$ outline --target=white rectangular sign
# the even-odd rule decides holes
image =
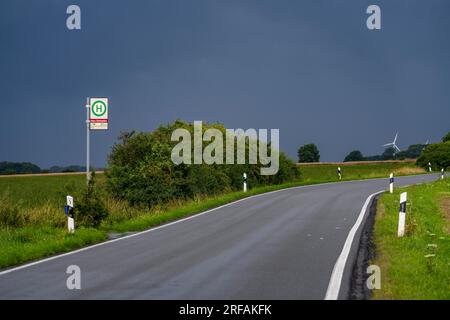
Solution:
[[[90,98],[90,130],[108,130],[108,114],[109,110],[108,103],[108,98]]]
[[[73,204],[73,197],[69,195],[67,197],[66,195],[67,205],[68,206],[73,208],[74,207]]]

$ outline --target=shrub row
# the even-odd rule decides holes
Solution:
[[[264,185],[279,184],[299,179],[299,172],[294,163],[281,152],[279,160],[279,170],[275,175],[265,176],[260,174],[261,163],[240,165],[215,164],[210,165],[204,164],[174,164],[171,159],[172,148],[179,142],[171,142],[172,132],[178,128],[183,128],[189,131],[193,139],[194,125],[178,120],[172,124],[161,126],[153,132],[126,132],[121,134],[108,159],[108,167],[106,171],[107,186],[111,194],[119,199],[128,201],[131,206],[152,206],[158,204],[163,204],[176,199],[188,199],[193,198],[197,195],[215,195],[230,191],[242,190],[242,175],[245,171],[248,176],[248,188]],[[203,131],[212,128],[220,130],[225,137],[225,127],[219,124],[203,124]],[[248,159],[248,139],[246,145],[246,155]],[[235,157],[237,145],[235,142]],[[204,147],[209,143],[203,143]]]

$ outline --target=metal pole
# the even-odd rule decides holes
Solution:
[[[87,183],[89,183],[90,177],[90,104],[89,97],[87,97],[86,104],[86,153],[86,173]]]

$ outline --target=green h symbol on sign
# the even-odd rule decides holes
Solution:
[[[106,112],[107,108],[105,103],[102,101],[98,100],[93,103],[92,110],[93,114],[98,117],[103,116]]]

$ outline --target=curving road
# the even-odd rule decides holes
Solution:
[[[387,178],[361,181],[333,183],[293,188],[248,198],[189,218],[154,229],[20,267],[0,272],[0,299],[323,299],[326,295],[335,264],[342,251],[350,231],[357,221],[368,196],[387,187]],[[334,289],[341,300],[347,298],[350,276],[350,268],[354,260],[361,227],[358,228],[344,264],[342,281],[334,279]],[[66,286],[66,268],[72,264],[81,268],[81,290],[68,290]],[[396,184],[401,186],[435,180],[437,175],[423,175],[396,178]]]

